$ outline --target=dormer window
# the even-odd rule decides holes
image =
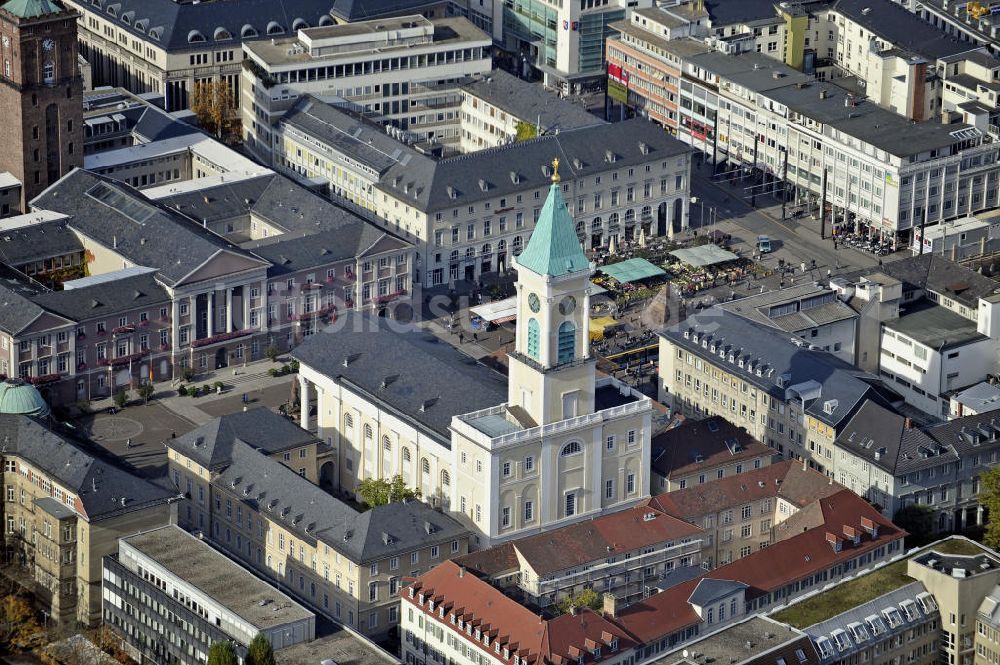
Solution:
[[[618,647],[618,640],[617,638],[613,638],[610,642],[610,649],[612,652],[617,651]]]
[[[408,591],[408,595],[410,599],[414,598],[415,592],[414,588],[411,586]]]
[[[601,647],[597,646],[592,652],[595,659],[599,659],[601,656]]]
[[[456,615],[452,612],[449,616],[449,620],[452,625],[456,625]]]
[[[499,654],[501,651],[501,646],[499,642],[494,643],[494,649],[495,653]]]

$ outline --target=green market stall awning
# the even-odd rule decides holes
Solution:
[[[723,249],[714,244],[709,243],[701,246],[680,249],[672,251],[669,253],[685,264],[698,268],[701,268],[736,260],[740,257],[729,251]]]
[[[650,278],[665,275],[665,271],[647,260],[642,258],[635,258],[624,261],[600,267],[599,270],[608,276],[614,279],[621,284],[639,281]]]

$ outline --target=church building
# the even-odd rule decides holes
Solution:
[[[589,338],[591,266],[582,250],[560,184],[556,160],[549,193],[529,242],[513,263],[517,271],[517,331],[507,378],[471,359],[422,329],[355,313],[341,319],[327,333],[312,336],[292,353],[299,360],[302,397],[317,395],[317,434],[335,450],[331,460],[321,471],[321,481],[350,494],[364,478],[401,476],[409,486],[419,489],[423,499],[448,511],[478,533],[480,547],[629,507],[649,495],[652,400],[611,377],[598,378]]]

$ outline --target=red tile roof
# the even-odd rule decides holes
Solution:
[[[679,477],[724,465],[773,455],[775,451],[753,437],[744,430],[721,418],[709,418],[701,421],[688,421],[678,427],[674,427],[652,438],[652,469],[665,477]],[[695,461],[699,454],[702,458],[701,462]]]
[[[546,620],[532,612],[452,561],[447,561],[418,578],[401,593],[403,600],[419,607],[438,622],[481,648],[491,650],[494,658],[511,662],[517,654],[524,663],[576,663],[579,656],[583,655],[585,663],[595,663],[637,646],[636,642],[615,623],[590,610]],[[459,620],[472,625],[472,635],[459,626]],[[593,652],[596,646],[602,647],[600,658],[594,658]],[[483,631],[480,640],[475,639],[475,629]],[[617,652],[610,649],[612,640],[617,641]],[[508,649],[508,658],[503,658],[503,648]],[[495,652],[497,641],[502,651]],[[451,623],[452,612],[457,620]],[[483,640],[489,635],[489,645]]]
[[[801,508],[821,498],[840,491],[842,487],[817,471],[803,468],[800,462],[788,460],[720,479],[651,497],[648,504],[676,517],[690,521],[698,521],[705,515],[769,497],[779,497]]]
[[[632,551],[656,544],[701,536],[703,529],[649,506],[638,506],[520,539],[458,558],[460,564],[488,575],[495,575],[518,567],[515,552],[521,556],[537,575],[545,575],[561,570],[605,559],[611,555]]]

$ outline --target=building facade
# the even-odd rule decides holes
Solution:
[[[262,409],[264,422],[236,420],[214,437],[196,431],[168,442],[168,475],[184,497],[178,508],[178,526],[199,532],[227,555],[242,563],[309,608],[369,636],[383,636],[394,630],[399,620],[398,590],[403,576],[418,576],[422,570],[469,551],[468,531],[452,519],[421,502],[391,503],[360,513],[306,478],[298,458],[308,446],[264,455],[255,443],[280,440],[277,429],[289,426],[282,417]],[[295,455],[285,462],[284,452]]]
[[[590,314],[590,263],[582,251],[555,164],[547,198],[530,241],[515,262],[518,269],[518,331],[507,385],[483,367],[469,368],[456,353],[441,349],[415,329],[388,330],[376,320],[356,317],[345,322],[337,340],[319,335],[297,350],[304,397],[317,390],[319,431],[338,452],[341,487],[352,492],[363,478],[401,475],[407,484],[421,489],[424,499],[442,505],[479,533],[481,546],[628,507],[649,494],[651,406],[648,399],[610,378],[597,379],[587,331]],[[398,364],[388,346],[400,348]]]
[[[486,74],[491,68],[491,38],[462,17],[430,21],[419,14],[301,30],[295,37],[244,44],[245,60],[242,76],[240,105],[242,114],[244,138],[249,150],[265,163],[271,164],[278,149],[273,127],[283,115],[301,96],[316,95],[364,113],[377,122],[390,124],[418,140],[457,140],[453,126],[458,119],[459,81],[470,76]]]
[[[49,429],[44,421],[20,415],[2,415],[0,423],[7,444],[3,454],[3,505],[5,562],[23,571],[32,584],[35,597],[50,613],[50,618],[58,623],[94,625],[101,621],[102,557],[116,552],[118,539],[141,530],[169,524],[175,492],[151,483],[88,453],[81,445]]]

